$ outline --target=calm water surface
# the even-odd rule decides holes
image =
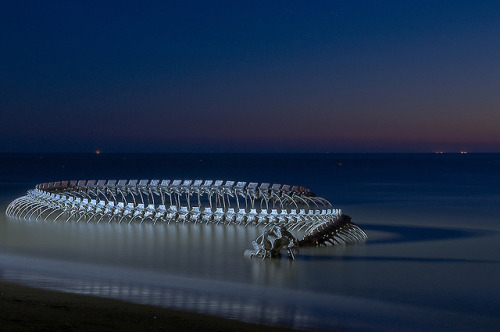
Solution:
[[[0,213],[0,277],[6,280],[52,289],[123,299],[129,301],[201,312],[242,320],[306,329],[389,330],[496,330],[500,324],[498,314],[500,307],[500,223],[500,155],[496,154],[396,154],[226,155],[184,155],[180,154],[158,155],[32,155],[0,155],[0,208],[4,211],[9,202],[41,182],[77,179],[217,179],[303,185],[331,201],[367,231],[370,240],[363,244],[330,248],[303,248],[295,261],[283,260],[266,261],[245,259],[243,253],[262,230],[250,227],[206,225],[125,224],[25,221],[8,219]]]

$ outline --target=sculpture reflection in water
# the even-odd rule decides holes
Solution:
[[[67,292],[121,300],[135,303],[144,304],[229,318],[248,322],[282,326],[297,329],[327,329],[332,321],[317,313],[323,313],[327,310],[334,312],[324,301],[316,294],[308,292],[298,292],[292,289],[264,289],[260,286],[250,285],[242,288],[238,283],[227,283],[221,284],[215,281],[185,278],[178,278],[171,276],[161,276],[168,281],[162,284],[134,282],[133,280],[116,280],[116,278],[95,278],[85,279],[69,276],[30,272],[14,269],[3,269],[0,274],[3,280],[12,281],[34,287],[39,287],[60,292]],[[293,301],[300,296],[301,302]],[[332,307],[338,310],[338,304]],[[323,311],[317,309],[321,307]]]
[[[366,239],[366,233],[338,208],[334,208],[329,201],[316,195],[304,187],[265,183],[261,184],[229,181],[195,180],[98,180],[80,180],[43,183],[23,196],[10,203],[6,211],[8,216],[21,219],[70,220],[93,222],[146,222],[207,223],[248,226],[263,226],[267,230],[253,242],[253,250],[248,250],[244,253],[249,257],[270,258],[279,257],[284,251],[293,259],[299,247],[310,246],[325,246],[360,242]],[[305,230],[305,237],[298,242],[290,231]]]

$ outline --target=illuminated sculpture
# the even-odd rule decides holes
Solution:
[[[66,222],[72,219],[101,222],[115,220],[119,222],[126,220],[130,223],[135,220],[142,222],[149,220],[154,223],[159,221],[166,222],[231,224],[261,226],[266,227],[266,231],[253,242],[254,250],[249,250],[245,254],[251,257],[271,258],[279,256],[281,251],[286,250],[291,258],[300,246],[317,246],[361,242],[367,238],[365,232],[351,221],[340,209],[333,208],[332,204],[303,187],[265,183],[261,184],[229,181],[195,180],[118,180],[81,180],[44,183],[38,185],[26,195],[11,201],[5,213],[12,218],[54,220],[65,218]],[[305,230],[305,237],[298,242],[291,234],[291,230]]]

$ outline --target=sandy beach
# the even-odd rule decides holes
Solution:
[[[119,330],[124,331],[269,331],[288,331],[286,329],[247,323],[216,317],[124,302],[116,300],[73,294],[55,292],[32,288],[11,283],[0,281],[0,330],[5,331],[111,331]]]

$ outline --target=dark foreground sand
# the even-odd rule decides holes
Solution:
[[[36,289],[0,281],[0,331],[257,331],[288,331],[283,329],[241,322],[210,316],[124,302],[116,300],[73,294],[61,293]]]

